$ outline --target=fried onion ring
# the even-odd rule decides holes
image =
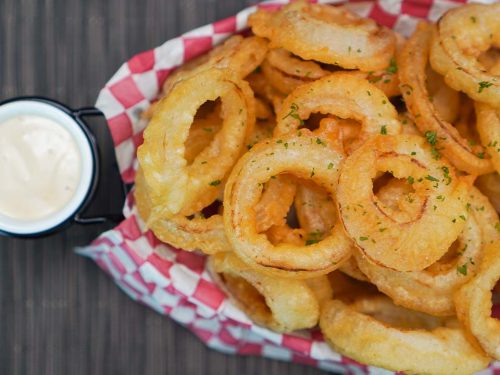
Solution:
[[[471,374],[486,367],[491,360],[468,341],[461,329],[448,327],[439,319],[393,305],[388,298],[381,296],[364,296],[356,299],[354,303],[350,304],[335,300],[329,302],[321,309],[320,326],[327,342],[340,353],[361,362],[395,371],[423,374]]]
[[[209,69],[178,83],[169,95],[161,100],[155,113],[144,133],[144,143],[138,150],[138,158],[151,193],[151,198],[154,205],[152,217],[168,218],[178,214],[186,216],[196,213],[214,201],[217,196],[217,187],[221,182],[242,152],[247,138],[252,132],[255,121],[253,94],[248,84],[236,77],[228,70]],[[184,155],[186,146],[185,145],[196,111],[204,102],[217,99],[221,98],[223,123],[221,129],[215,136],[210,145],[200,152],[191,165],[188,166]]]
[[[379,290],[391,297],[396,304],[414,310],[437,316],[455,316],[455,308],[453,300],[453,294],[457,288],[464,284],[473,277],[480,262],[482,253],[481,231],[473,215],[469,215],[464,230],[458,238],[457,257],[453,257],[450,261],[440,261],[421,271],[405,272],[395,271],[372,263],[361,255],[356,253],[356,260],[361,272],[367,276],[370,281],[376,285]]]
[[[380,135],[367,142],[346,159],[341,170],[337,192],[337,198],[342,220],[347,232],[361,250],[373,262],[398,271],[417,271],[429,266],[442,256],[463,229],[467,215],[466,208],[466,196],[470,185],[457,177],[452,167],[444,160],[438,162],[433,159],[429,145],[420,136],[404,135],[393,136]],[[377,176],[377,172],[390,172],[395,178],[405,179],[413,186],[416,195],[420,195],[423,203],[417,218],[408,222],[399,222],[379,201],[373,193],[373,179]]]
[[[153,206],[151,201],[146,183],[141,168],[136,173],[134,196],[136,205],[140,216],[146,224],[153,232],[158,239],[175,247],[188,251],[200,250],[207,254],[213,254],[218,252],[229,251],[230,245],[225,235],[222,216],[217,214],[207,218],[197,215],[191,219],[177,215],[169,219],[150,220],[151,211]]]
[[[288,332],[300,329],[311,328],[317,324],[319,316],[320,301],[331,298],[331,292],[326,277],[319,277],[323,280],[312,281],[308,283],[302,280],[293,280],[268,276],[257,271],[247,265],[232,253],[220,253],[209,258],[209,268],[215,278],[232,299],[253,321],[259,325],[270,328],[278,332]]]
[[[331,147],[323,140],[305,129],[298,135],[291,135],[262,142],[256,145],[240,159],[232,171],[225,189],[224,202],[224,221],[226,233],[237,255],[248,264],[267,273],[286,277],[307,278],[327,273],[338,267],[350,254],[350,242],[346,237],[340,225],[334,227],[333,231],[325,239],[309,246],[297,246],[286,244],[272,245],[264,234],[258,234],[256,227],[256,216],[254,208],[262,193],[262,186],[273,176],[283,173],[288,173],[300,178],[312,181],[325,189],[330,196],[334,196],[337,183],[339,165],[343,158],[342,154]]]
[[[392,31],[376,24],[373,20],[362,18],[343,8],[317,4],[311,4],[304,1],[298,1],[285,6],[275,13],[260,9],[249,17],[248,24],[256,35],[270,39],[270,47],[275,48],[283,48],[306,60],[315,60],[323,63],[336,65],[349,69],[358,69],[366,71],[371,71],[385,68],[394,54],[396,39]]]
[[[491,317],[492,305],[492,290],[500,279],[500,241],[487,245],[484,250],[485,254],[478,273],[473,279],[459,289],[455,296],[455,303],[457,311],[457,316],[470,334],[473,341],[478,342],[483,349],[491,356],[500,361],[500,321]]]
[[[261,64],[265,57],[267,52],[267,43],[264,39],[257,37],[249,37],[245,38],[240,35],[234,35],[221,44],[217,46],[208,53],[188,62],[177,69],[168,77],[163,86],[162,95],[164,96],[168,95],[176,84],[197,74],[202,71],[213,68],[226,69],[232,70],[238,77],[243,78],[250,74]]]
[[[491,172],[493,167],[483,148],[474,152],[467,140],[463,138],[455,127],[443,119],[429,98],[429,93],[426,87],[426,69],[429,53],[429,49],[432,33],[432,28],[429,24],[421,23],[403,49],[398,60],[400,84],[407,107],[412,114],[417,126],[422,133],[426,135],[433,147],[435,158],[439,158],[441,152],[457,168],[472,174],[483,174]]]
[[[275,129],[275,136],[279,136],[293,131],[302,126],[312,113],[317,112],[356,120],[362,124],[358,139],[363,140],[375,134],[398,134],[401,128],[396,111],[384,93],[363,79],[339,72],[325,77],[311,83],[302,85],[293,91],[285,100],[280,111],[277,115],[277,125]]]
[[[445,77],[446,83],[452,88],[465,92],[468,96],[477,101],[483,102],[500,109],[500,76],[491,74],[477,59],[481,53],[486,51],[492,46],[498,46],[500,42],[500,3],[495,4],[470,4],[449,10],[437,23],[437,29],[434,34],[431,48],[430,61],[433,68]]]

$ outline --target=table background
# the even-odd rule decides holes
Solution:
[[[189,331],[128,298],[92,261],[73,254],[73,247],[87,244],[110,225],[97,225],[85,227],[74,226],[62,233],[38,240],[0,239],[0,374],[100,375],[157,374],[320,374],[317,369],[253,357],[227,356],[208,349]],[[0,0],[0,100],[19,95],[39,95],[51,97],[74,107],[93,105],[99,90],[120,65],[135,53],[152,48],[183,32],[233,14],[251,2],[240,0],[185,0],[181,1],[167,0]],[[110,200],[102,196],[98,204],[107,209]],[[103,156],[109,160],[112,150],[106,149]],[[103,123],[97,132],[104,133]]]

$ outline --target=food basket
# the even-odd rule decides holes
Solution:
[[[104,233],[87,247],[77,249],[78,253],[94,260],[132,298],[173,319],[191,330],[210,347],[229,354],[261,355],[270,358],[306,364],[337,373],[360,374],[383,374],[391,372],[360,364],[331,350],[317,330],[302,331],[291,334],[279,334],[256,325],[232,303],[212,280],[206,269],[206,257],[200,253],[187,252],[160,242],[144,225],[137,213],[132,194],[128,194],[124,210],[125,220],[114,229]],[[274,8],[282,6],[287,1],[269,1],[244,9],[234,16],[196,29],[168,41],[155,49],[143,52],[133,57],[121,67],[100,92],[96,105],[105,115],[113,138],[121,175],[125,183],[132,184],[137,166],[135,151],[142,142],[142,132],[147,123],[139,116],[157,96],[165,79],[176,67],[209,50],[232,34],[245,31],[248,16],[259,7]],[[437,0],[383,0],[372,2],[355,1],[345,4],[354,12],[372,19],[405,35],[411,34],[419,19],[437,20],[440,15],[450,8],[459,5],[463,1]],[[500,363],[494,363],[484,374],[500,374]],[[496,316],[500,316],[500,305],[493,308]],[[338,1],[320,1],[325,3],[342,4]]]

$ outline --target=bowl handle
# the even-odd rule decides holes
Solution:
[[[99,152],[99,146],[104,147],[105,137],[96,138],[96,133],[93,132],[85,120],[85,117],[100,117],[104,118],[104,114],[98,109],[94,107],[84,107],[72,111],[72,115],[83,125],[85,131],[87,131],[89,138],[96,153],[96,161],[95,182],[91,192],[90,192],[86,201],[82,206],[78,213],[74,217],[74,222],[81,224],[93,224],[106,222],[108,221],[117,223],[123,220],[122,205],[120,207],[120,211],[116,212],[105,212],[88,216],[84,213],[96,206],[96,197],[102,194],[115,195],[119,195],[120,202],[125,202],[127,192],[127,188],[121,178],[115,156],[108,164],[113,170],[113,181],[108,186],[104,186],[103,181],[102,174],[108,171],[101,168],[102,164],[101,152]],[[114,185],[114,189],[109,187]]]

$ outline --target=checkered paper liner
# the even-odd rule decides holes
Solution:
[[[253,324],[225,295],[212,280],[206,269],[206,257],[199,253],[184,251],[160,242],[144,225],[138,214],[130,193],[124,209],[126,219],[114,229],[103,234],[87,247],[76,250],[79,254],[92,258],[131,298],[144,304],[186,326],[210,347],[227,353],[257,355],[315,366],[333,372],[351,374],[388,374],[388,371],[360,364],[335,352],[326,344],[318,330],[303,331],[290,334],[279,334]],[[199,28],[173,39],[154,49],[143,52],[133,57],[121,67],[100,92],[96,105],[106,116],[113,140],[121,174],[125,183],[133,183],[137,166],[136,149],[142,142],[142,133],[147,123],[140,119],[140,115],[157,96],[165,79],[176,67],[205,52],[231,35],[246,30],[248,16],[259,8],[277,9],[289,1],[268,1],[245,9],[234,16]],[[373,2],[361,2],[355,0],[344,4],[356,13],[370,18],[407,36],[413,31],[419,18],[436,21],[443,12],[452,7],[460,5],[461,1],[430,0],[381,0]],[[500,362],[480,373],[500,375]],[[500,317],[500,306],[495,306],[496,314]],[[336,0],[320,2],[341,4]]]

